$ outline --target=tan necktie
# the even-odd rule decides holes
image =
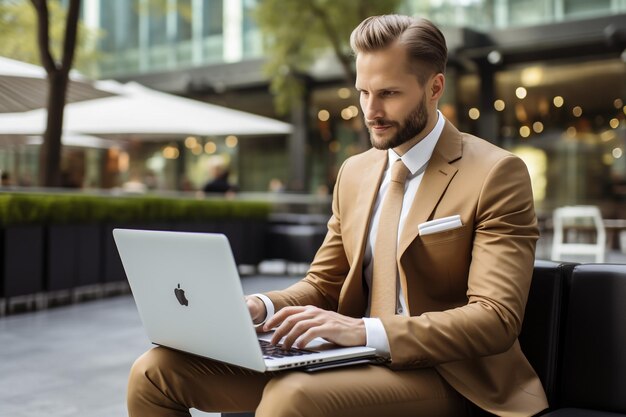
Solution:
[[[399,158],[393,165],[391,171],[391,180],[382,207],[375,244],[373,258],[373,269],[370,316],[377,317],[392,315],[396,313],[397,292],[396,288],[397,274],[397,251],[398,231],[404,193],[405,181],[409,172],[409,170]]]

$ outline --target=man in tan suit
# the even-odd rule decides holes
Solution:
[[[339,173],[333,196],[333,214],[329,222],[327,236],[304,279],[286,290],[246,297],[252,318],[265,330],[276,328],[274,342],[285,336],[284,346],[304,347],[313,337],[321,337],[345,346],[366,345],[375,347],[389,362],[384,366],[358,366],[309,374],[296,371],[260,374],[163,348],[152,349],[136,361],[131,372],[128,394],[129,416],[188,416],[190,407],[208,411],[256,411],[256,416],[467,416],[470,402],[498,416],[530,416],[548,407],[540,381],[520,350],[518,339],[531,278],[535,245],[538,234],[528,173],[521,159],[483,140],[458,131],[436,108],[444,89],[447,51],[442,33],[427,20],[393,15],[368,18],[353,31],[351,45],[356,54],[357,88],[364,117],[370,131],[373,149],[346,160]]]

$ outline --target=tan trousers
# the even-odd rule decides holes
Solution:
[[[404,371],[394,371],[384,366],[357,366],[311,373],[296,371],[262,374],[161,347],[157,347],[147,352],[136,361],[130,373],[128,392],[128,408],[130,417],[157,417],[190,416],[189,407],[209,412],[243,412],[256,410],[256,417],[347,417],[351,416],[368,417],[422,416],[427,417],[447,416],[462,417],[468,415],[468,402],[442,379],[435,370],[430,368]]]

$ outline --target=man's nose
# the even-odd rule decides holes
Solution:
[[[383,117],[384,115],[383,109],[381,105],[381,102],[374,97],[369,97],[364,100],[362,104],[362,108],[364,116],[367,121],[372,121]]]

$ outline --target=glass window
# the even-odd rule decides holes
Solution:
[[[138,0],[130,2],[123,0],[100,1],[100,26],[103,33],[99,40],[100,48],[103,53],[99,63],[101,75],[106,75],[133,71],[138,67],[139,25]]]
[[[541,24],[570,19],[612,14],[613,13],[626,11],[626,3],[622,0],[599,0],[595,1],[583,0],[434,0],[426,2],[419,0],[405,0],[399,9],[400,13],[427,17],[440,25],[465,26],[481,30],[488,30],[495,27],[502,28],[513,26],[527,26]]]
[[[167,43],[167,27],[166,20],[167,16],[164,10],[151,9],[149,15],[149,45],[159,45]]]
[[[262,53],[262,36],[254,18],[254,11],[258,5],[258,0],[244,0],[243,9],[243,53],[245,57],[251,57],[260,56]]]
[[[139,31],[138,0],[132,1],[130,5],[125,1],[117,0],[117,8],[115,18],[115,26],[116,24],[115,36],[116,50],[125,50],[138,48],[139,42]]]
[[[221,35],[223,31],[223,5],[222,0],[205,0],[203,10],[203,21],[204,25],[203,30],[203,36],[216,35]]]
[[[509,0],[508,5],[509,26],[525,26],[550,22],[554,20],[553,1],[535,0]]]
[[[601,14],[607,14],[611,9],[611,0],[595,0],[591,2],[587,0],[563,0],[564,12],[566,16],[585,16]]]
[[[105,52],[114,51],[114,38],[111,33],[114,33],[115,17],[115,8],[116,2],[108,0],[100,0],[100,27],[104,33],[103,34],[99,41],[101,50]]]
[[[192,37],[192,7],[191,0],[177,0],[178,13],[177,20],[178,18],[177,27],[177,40],[190,40]]]

